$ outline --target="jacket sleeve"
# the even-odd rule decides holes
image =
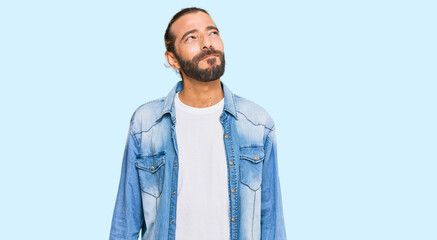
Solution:
[[[278,165],[276,145],[276,136],[274,128],[268,132],[265,144],[265,156],[262,174],[261,199],[261,230],[262,240],[286,240],[286,234],[283,213],[279,178],[278,173]]]
[[[122,163],[121,174],[112,221],[110,232],[110,240],[137,240],[139,235],[140,228],[145,229],[143,212],[142,207],[141,192],[135,163],[138,152],[137,142],[129,128],[129,132],[125,147]]]

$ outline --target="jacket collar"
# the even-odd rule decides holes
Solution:
[[[161,114],[159,115],[159,119],[163,117],[167,113],[171,115],[171,118],[172,120],[174,124],[176,120],[175,116],[174,103],[174,99],[176,95],[176,93],[180,92],[183,88],[183,81],[179,81],[176,85],[169,93],[165,98],[164,105]],[[222,90],[223,88],[224,98],[224,108],[223,110],[227,112],[233,116],[234,118],[238,119],[237,116],[235,103],[233,94],[226,86],[223,82],[221,82]]]

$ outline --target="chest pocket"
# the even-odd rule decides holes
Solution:
[[[155,155],[149,156],[141,156],[137,157],[136,162],[136,166],[138,173],[138,178],[139,176],[141,190],[146,193],[155,197],[159,197],[162,191],[164,180],[165,168],[164,170],[165,160],[165,153],[160,153]]]
[[[264,157],[264,151],[263,147],[246,147],[244,148],[240,148],[240,175],[241,183],[247,186],[254,191],[258,190],[261,186],[262,174],[263,163]]]

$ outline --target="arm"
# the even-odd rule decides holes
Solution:
[[[263,240],[285,240],[286,236],[283,213],[279,178],[278,173],[278,165],[276,147],[276,141],[275,128],[274,128],[268,132],[265,147],[265,156],[262,175],[261,198],[261,234]]]
[[[141,192],[137,172],[135,165],[136,157],[138,153],[138,146],[134,137],[130,128],[125,148],[122,164],[121,174],[118,191],[112,221],[110,233],[110,240],[137,240],[141,226],[144,227],[144,220],[141,197]]]

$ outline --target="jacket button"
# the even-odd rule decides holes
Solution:
[[[175,162],[174,165],[175,167],[178,166],[177,162]]]
[[[232,222],[235,222],[235,218],[232,218]]]
[[[233,162],[232,161],[228,164],[233,165]]]
[[[151,170],[154,170],[156,168],[153,166],[152,165]]]
[[[230,137],[227,135],[225,135],[225,138],[228,139]]]
[[[254,160],[258,160],[258,157],[256,156],[255,155]]]
[[[175,191],[171,192],[174,194],[175,194]]]
[[[174,220],[172,218],[170,222],[173,223],[174,223]]]
[[[232,189],[231,192],[234,193],[235,193],[235,189]]]

